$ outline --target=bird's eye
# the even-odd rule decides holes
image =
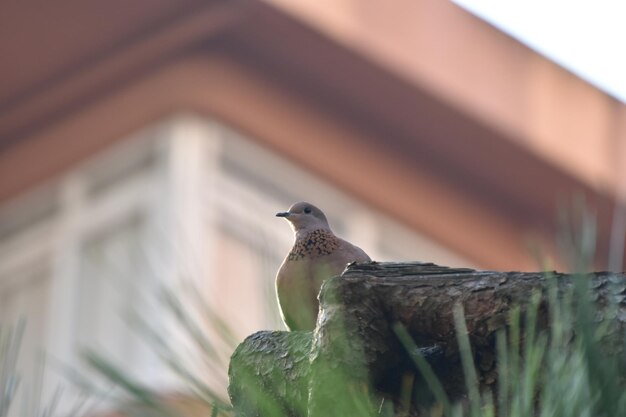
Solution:
[[[311,209],[310,207],[305,207],[304,209],[304,213],[309,214],[310,214],[312,210]]]

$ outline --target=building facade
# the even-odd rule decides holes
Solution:
[[[376,260],[421,260],[448,265],[471,266],[471,262],[346,194],[342,190],[219,122],[192,115],[178,115],[140,131],[14,200],[0,212],[3,227],[0,243],[0,305],[3,323],[25,323],[18,364],[24,387],[36,387],[36,376],[44,355],[56,365],[47,371],[44,398],[49,398],[66,376],[58,370],[67,367],[85,375],[93,375],[83,357],[86,350],[97,352],[146,385],[165,392],[185,389],[150,344],[136,319],[149,320],[152,330],[182,341],[185,337],[172,321],[172,313],[159,297],[164,289],[193,305],[187,290],[195,291],[240,340],[260,329],[285,329],[280,319],[274,288],[274,275],[293,241],[292,230],[273,214],[304,198],[324,208],[336,233],[361,245]],[[216,370],[207,369],[202,377],[224,396],[225,363]],[[205,330],[215,338],[223,337],[210,321]],[[81,395],[67,389],[66,397]],[[15,407],[15,416],[21,415],[22,409]]]

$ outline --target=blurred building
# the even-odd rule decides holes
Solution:
[[[162,287],[176,288],[190,281],[211,307],[224,317],[240,338],[258,329],[281,328],[273,291],[274,273],[293,241],[288,225],[272,216],[297,200],[308,200],[325,209],[336,232],[358,244],[375,259],[431,261],[448,265],[503,269],[537,269],[531,247],[553,256],[557,210],[575,195],[583,195],[598,215],[598,268],[623,268],[624,217],[626,108],[620,103],[453,4],[436,0],[403,0],[398,2],[301,0],[231,1],[181,0],[88,2],[71,0],[38,4],[10,2],[0,5],[0,248],[0,322],[9,323],[23,317],[27,322],[19,363],[26,376],[37,374],[37,354],[42,347],[59,363],[81,367],[77,353],[86,346],[103,352],[141,380],[167,392],[178,387],[158,358],[127,323],[134,311],[149,317],[162,334],[177,335],[153,296]]]

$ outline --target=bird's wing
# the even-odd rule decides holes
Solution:
[[[358,263],[365,262],[371,262],[371,258],[360,248],[340,238],[340,244],[338,250],[341,254],[341,256],[345,258],[347,262],[345,263],[358,262]]]

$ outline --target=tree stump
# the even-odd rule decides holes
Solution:
[[[320,311],[315,332],[258,332],[247,338],[236,350],[231,358],[229,395],[236,412],[242,416],[339,416],[366,415],[367,410],[356,411],[358,407],[380,408],[384,402],[393,403],[396,410],[401,406],[401,395],[408,379],[413,391],[423,393],[420,406],[429,407],[433,400],[394,331],[394,325],[400,323],[408,332],[423,356],[431,365],[449,397],[454,400],[462,399],[467,394],[460,360],[453,312],[455,305],[463,306],[467,328],[481,387],[496,387],[495,344],[496,332],[506,326],[512,306],[526,307],[534,293],[545,301],[549,281],[545,273],[499,272],[449,268],[427,263],[383,263],[351,264],[340,277],[331,278],[324,283],[320,295]],[[602,308],[614,299],[618,308],[614,314],[622,332],[626,326],[626,278],[624,274],[602,272],[586,275],[595,303]],[[551,273],[556,290],[560,295],[573,287],[575,276],[566,274]],[[547,309],[542,301],[538,311],[539,326],[547,324]],[[337,401],[337,398],[359,398],[354,394],[363,393],[359,402]],[[404,410],[405,415],[416,411]]]

